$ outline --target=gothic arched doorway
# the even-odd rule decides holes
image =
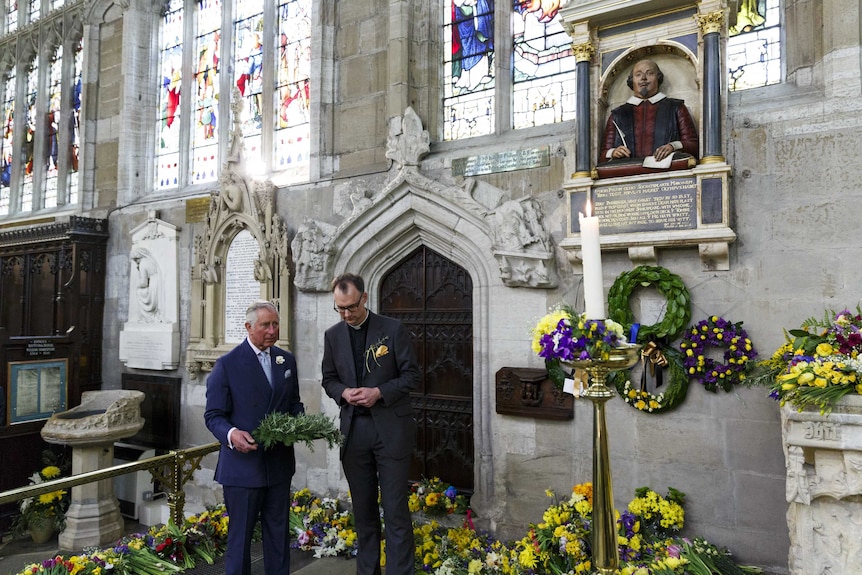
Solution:
[[[466,270],[423,245],[408,256],[384,277],[380,285],[380,313],[402,320],[410,332],[424,375],[412,401],[418,424],[416,446],[411,464],[411,479],[437,477],[463,491],[472,491],[474,486],[473,399],[473,349],[472,280]]]

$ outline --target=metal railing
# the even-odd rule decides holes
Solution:
[[[173,450],[166,454],[157,456],[134,462],[117,465],[108,468],[91,471],[64,478],[47,481],[39,484],[22,487],[0,493],[0,505],[11,503],[57,490],[66,489],[144,470],[149,471],[154,480],[162,485],[166,495],[171,517],[176,524],[180,525],[184,519],[185,492],[183,488],[196,470],[200,468],[201,459],[208,454],[217,451],[221,445],[217,442],[186,449]]]

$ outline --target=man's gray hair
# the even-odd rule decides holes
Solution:
[[[278,310],[274,304],[268,301],[256,301],[249,306],[246,312],[246,322],[253,327],[256,323],[258,319],[258,310],[263,309],[268,309],[274,313],[279,314]]]

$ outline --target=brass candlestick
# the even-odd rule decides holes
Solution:
[[[604,404],[617,393],[606,386],[607,375],[611,372],[630,368],[639,360],[641,346],[631,344],[612,349],[606,360],[567,361],[570,366],[586,370],[590,377],[590,384],[583,395],[593,401],[593,470],[592,561],[595,572],[604,575],[612,575],[618,572],[619,560],[612,485]]]

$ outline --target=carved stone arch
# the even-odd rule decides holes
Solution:
[[[237,329],[236,325],[226,325],[226,315],[237,317],[254,298],[273,302],[282,314],[278,346],[290,347],[288,311],[290,276],[288,264],[290,257],[283,220],[273,211],[274,187],[270,182],[254,182],[242,177],[238,164],[228,163],[222,170],[220,190],[212,194],[204,233],[195,238],[196,259],[192,269],[192,308],[189,345],[186,352],[186,367],[193,379],[198,372],[211,370],[216,360],[235,346],[237,341],[227,341],[226,330]],[[242,231],[248,231],[256,244],[256,253],[249,254],[253,262],[252,276],[232,277],[226,265],[231,245]],[[246,285],[259,286],[259,293],[240,302],[227,297],[227,286],[236,282]]]
[[[474,383],[473,388],[475,464],[474,469],[475,506],[481,507],[480,497],[493,493],[493,446],[490,421],[495,417],[494,386],[486,383],[495,380],[485,359],[490,351],[490,318],[486,303],[492,300],[494,288],[502,288],[493,251],[494,243],[485,217],[487,209],[462,188],[444,185],[424,177],[416,169],[404,168],[374,200],[366,210],[340,227],[333,239],[332,276],[347,272],[359,273],[365,279],[371,308],[378,309],[377,299],[383,279],[393,266],[421,245],[425,245],[467,270],[473,282]]]
[[[83,15],[86,23],[92,25],[96,25],[104,23],[109,19],[109,13],[113,15],[116,11],[125,12],[130,6],[130,0],[96,0],[87,4],[84,10]]]

